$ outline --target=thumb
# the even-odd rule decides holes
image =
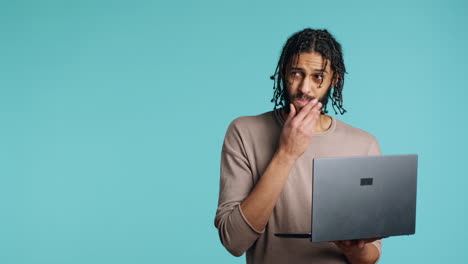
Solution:
[[[362,247],[363,249],[365,245],[365,241],[361,240],[359,240],[358,243],[358,248],[362,249]]]
[[[290,121],[296,114],[296,110],[293,104],[290,104],[290,111],[287,117],[286,122]]]

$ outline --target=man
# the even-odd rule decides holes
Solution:
[[[345,70],[341,46],[327,30],[305,29],[290,36],[283,49],[275,73],[271,78],[275,80],[274,93],[275,110],[256,116],[240,117],[233,121],[227,131],[222,150],[220,192],[218,208],[216,213],[215,224],[219,231],[221,241],[230,253],[238,257],[247,251],[247,263],[375,263],[381,255],[381,241],[377,239],[312,243],[306,239],[290,239],[274,237],[274,233],[306,233],[310,231],[311,216],[312,162],[313,157],[323,157],[380,155],[379,145],[375,137],[370,134],[327,115],[327,102],[331,99],[333,109],[344,113],[342,95]]]

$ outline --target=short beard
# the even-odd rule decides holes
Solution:
[[[293,100],[296,99],[305,99],[309,101],[310,101],[314,99],[315,99],[315,97],[300,93],[296,94],[293,98]]]
[[[291,102],[295,99],[306,99],[310,101],[316,98],[302,93],[299,93],[295,95],[291,98],[288,93],[286,89],[285,92],[285,94],[283,95],[284,101],[284,111],[288,114],[290,111],[290,106]],[[328,101],[327,98],[331,91],[332,87],[331,84],[327,91],[322,98],[318,99],[320,100],[318,101],[322,103],[322,111]],[[322,114],[324,114],[323,111]]]

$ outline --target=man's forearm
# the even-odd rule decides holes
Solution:
[[[260,231],[264,229],[271,215],[273,209],[282,190],[290,172],[295,162],[296,161],[279,150],[273,157],[263,175],[262,175],[252,191],[241,204],[241,210],[248,221],[256,230]]]

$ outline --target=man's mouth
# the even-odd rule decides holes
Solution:
[[[299,107],[303,107],[307,104],[312,100],[315,98],[311,96],[301,95],[303,96],[297,96],[296,95],[295,100],[299,105]]]

